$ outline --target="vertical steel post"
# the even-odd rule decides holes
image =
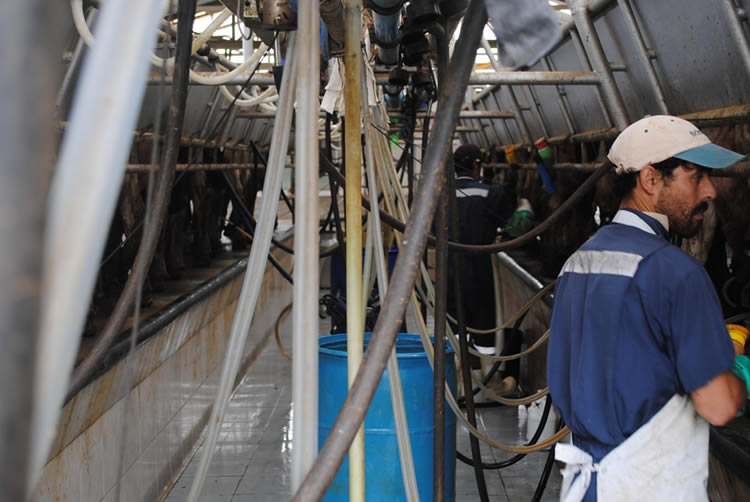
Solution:
[[[346,161],[345,170],[346,183],[345,194],[346,259],[347,351],[348,383],[351,388],[362,360],[364,328],[361,312],[362,298],[362,232],[361,179],[362,175],[361,162],[362,157],[361,138],[361,89],[360,85],[361,59],[361,0],[344,0],[345,26],[345,45],[344,49],[345,77],[345,121],[346,125],[345,138]],[[361,424],[349,452],[349,497],[352,502],[360,502],[365,500],[364,428]]]
[[[59,83],[58,69],[62,36],[58,20],[62,15],[62,4],[40,0],[7,3],[0,24],[0,58],[8,68],[27,68],[25,79],[15,71],[5,71],[0,73],[0,86],[3,90],[3,97],[0,101],[0,149],[3,153],[3,166],[0,170],[0,292],[0,379],[3,397],[0,404],[0,463],[3,467],[0,473],[0,500],[22,501],[27,498],[31,437],[31,422],[35,382],[34,364],[39,332],[42,256],[46,201],[55,155],[55,96]]]
[[[573,43],[575,47],[582,65],[583,69],[590,71],[592,67],[590,63],[579,34],[576,30],[571,29],[569,32]],[[595,91],[596,97],[605,119],[608,125],[613,125],[613,121],[609,110],[604,100],[600,86],[596,86]]]
[[[647,78],[656,95],[657,105],[661,114],[668,114],[669,112],[665,96],[648,53],[648,49],[646,46],[641,33],[639,29],[629,0],[618,0],[619,6],[624,18],[629,31],[636,45],[636,55],[643,68],[646,72]]]
[[[599,76],[601,80],[601,86],[606,103],[612,115],[616,128],[621,131],[629,124],[628,114],[616,83],[593,22],[585,0],[567,0],[576,26],[594,70]]]
[[[319,269],[319,193],[318,180],[319,146],[318,133],[320,62],[319,47],[320,27],[320,11],[317,3],[305,1],[299,3],[298,23],[298,38],[305,42],[299,45],[297,79],[297,113],[295,139],[296,169],[295,201],[296,215],[294,246],[293,327],[292,396],[294,407],[292,462],[291,471],[291,489],[296,491],[313,463],[318,451],[318,323],[309,321],[318,317]]]
[[[542,112],[541,104],[536,95],[536,94],[531,86],[525,86],[529,97],[529,101],[531,106],[532,111],[537,119],[539,123],[543,133],[545,137],[550,137],[549,131],[546,125]]]

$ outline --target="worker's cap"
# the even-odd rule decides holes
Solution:
[[[470,168],[474,160],[482,160],[482,154],[480,148],[473,144],[464,144],[457,148],[454,153],[454,162],[459,165],[468,168]]]
[[[645,166],[663,161],[673,157],[707,168],[723,168],[728,167],[742,160],[745,156],[714,144],[693,123],[677,117],[665,115],[648,116],[631,124],[617,137],[608,154],[608,158],[615,165],[617,174],[639,171]]]

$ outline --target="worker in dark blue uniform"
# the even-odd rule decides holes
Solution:
[[[481,151],[476,145],[466,144],[457,148],[454,154],[456,192],[459,226],[459,242],[466,244],[489,244],[495,242],[498,231],[513,213],[516,207],[515,185],[510,183],[502,187],[489,185],[478,181],[480,175],[482,159]],[[490,329],[496,326],[494,282],[490,255],[485,255],[459,253],[459,278],[462,288],[462,297],[467,327],[478,329]],[[495,334],[472,335],[472,343],[481,354],[495,354]],[[456,306],[453,285],[454,269],[449,266],[448,311],[455,319],[456,315]]]
[[[709,202],[716,194],[707,170],[730,166],[744,157],[712,144],[692,123],[672,116],[645,117],[622,132],[607,155],[616,167],[622,203],[612,223],[603,227],[568,259],[559,275],[551,323],[547,373],[552,400],[572,433],[572,445],[557,444],[556,458],[565,463],[561,501],[665,500],[706,501],[709,423],[721,425],[732,419],[745,404],[747,384],[733,374],[736,364],[747,364],[745,355],[735,355],[715,290],[703,266],[668,241],[668,231],[687,237],[697,233]]]

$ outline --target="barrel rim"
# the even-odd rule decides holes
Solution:
[[[319,353],[337,357],[346,357],[346,350],[334,349],[325,346],[326,343],[336,343],[342,341],[346,341],[347,333],[338,333],[340,334],[326,335],[319,338]],[[422,350],[416,352],[402,353],[397,353],[397,358],[402,359],[425,358],[426,354],[422,345],[420,335],[412,333],[398,333],[396,339],[396,345],[400,340],[418,341]],[[446,355],[452,355],[455,351],[446,340]],[[365,332],[364,338],[366,344],[373,333]],[[430,339],[434,341],[434,337],[430,337]]]

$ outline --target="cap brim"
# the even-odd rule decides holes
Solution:
[[[730,150],[711,143],[690,149],[675,155],[673,157],[690,162],[697,165],[715,169],[728,167],[742,160],[746,157]]]

